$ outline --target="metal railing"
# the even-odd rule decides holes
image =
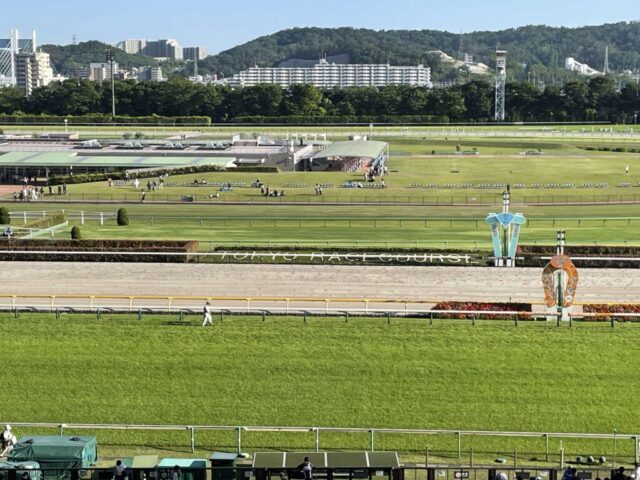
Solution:
[[[318,315],[343,315],[347,314],[360,315],[424,315],[436,318],[443,315],[465,314],[472,315],[500,315],[512,318],[525,317],[532,312],[502,311],[462,311],[446,310],[442,311],[432,309],[442,300],[428,299],[352,298],[284,297],[252,297],[214,296],[167,296],[141,295],[137,296],[117,295],[63,294],[58,295],[14,294],[0,294],[0,310],[10,311],[23,310],[55,312],[61,310],[125,313],[137,312],[158,313],[200,312],[204,302],[209,301],[214,303],[215,311],[223,313],[261,313],[266,312],[273,315],[309,314]]]
[[[196,431],[222,431],[235,433],[237,454],[243,451],[243,435],[250,433],[308,433],[313,435],[314,449],[318,451],[333,448],[321,444],[321,433],[331,433],[368,435],[369,439],[368,451],[376,451],[376,436],[388,434],[395,435],[410,435],[414,436],[439,435],[454,437],[457,443],[457,454],[460,459],[463,453],[462,442],[463,437],[499,437],[540,439],[544,441],[544,451],[547,459],[550,454],[549,439],[576,439],[632,441],[634,462],[638,463],[640,456],[639,434],[568,432],[537,432],[439,429],[414,429],[363,427],[292,426],[209,425],[110,424],[46,422],[19,422],[3,419],[3,422],[10,424],[15,428],[57,429],[62,436],[68,430],[84,430],[95,431],[99,430],[144,431],[188,431],[191,452],[196,451]]]
[[[499,188],[493,193],[475,193],[471,191],[465,193],[446,195],[407,195],[392,193],[384,195],[346,195],[327,193],[321,195],[292,193],[289,188],[285,197],[268,197],[257,195],[221,192],[211,189],[209,194],[194,192],[178,194],[147,192],[143,203],[140,192],[128,193],[70,193],[66,195],[47,195],[34,201],[14,203],[52,203],[56,204],[77,203],[97,203],[134,204],[138,203],[181,204],[204,204],[208,205],[225,204],[256,205],[386,205],[409,206],[499,206],[502,202]],[[546,194],[526,195],[513,195],[512,206],[615,205],[640,203],[640,194],[590,194],[578,195]],[[185,196],[191,197],[187,202]],[[206,187],[200,187],[203,191]]]

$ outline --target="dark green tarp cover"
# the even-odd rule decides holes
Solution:
[[[62,469],[77,468],[87,468],[97,460],[97,442],[95,436],[27,436],[21,438],[10,453],[9,461],[14,462],[36,461],[44,468],[58,468]]]

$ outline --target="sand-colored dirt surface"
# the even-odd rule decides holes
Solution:
[[[0,262],[0,294],[60,294],[201,296],[290,297],[345,298],[374,298],[420,300],[531,301],[542,302],[541,269],[514,269],[435,267],[367,267],[349,266],[177,264],[15,262]],[[577,302],[627,302],[640,301],[640,270],[580,269]]]

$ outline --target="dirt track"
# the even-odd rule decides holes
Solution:
[[[0,294],[48,294],[149,295],[247,296],[252,297],[266,296],[335,298],[340,297],[407,299],[519,301],[543,301],[539,269],[500,270],[491,268],[309,266],[144,264],[92,263],[0,262]],[[581,269],[577,302],[640,301],[640,270],[609,270]]]

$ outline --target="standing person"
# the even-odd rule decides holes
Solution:
[[[203,311],[203,321],[202,325],[203,327],[207,325],[213,325],[211,312],[210,303],[211,302],[207,301],[204,306]]]
[[[63,195],[67,195],[67,186],[66,182],[63,182],[62,188],[63,192]]]
[[[123,465],[121,460],[117,460],[116,462],[115,473],[116,480],[120,480],[126,477],[127,475],[126,467]]]
[[[146,192],[143,190],[141,194],[141,203],[144,203],[145,201],[146,196]]]
[[[172,474],[171,480],[181,480],[181,473],[180,469],[178,465],[175,465],[173,469]]]
[[[13,433],[10,425],[5,425],[5,429],[2,433],[1,437],[2,447],[2,452],[0,452],[0,456],[3,456],[11,450],[17,443],[17,437]]]
[[[298,471],[299,469],[302,473],[304,478],[304,480],[313,480],[313,470],[314,466],[310,463],[309,457],[305,457],[303,463],[298,466]]]

